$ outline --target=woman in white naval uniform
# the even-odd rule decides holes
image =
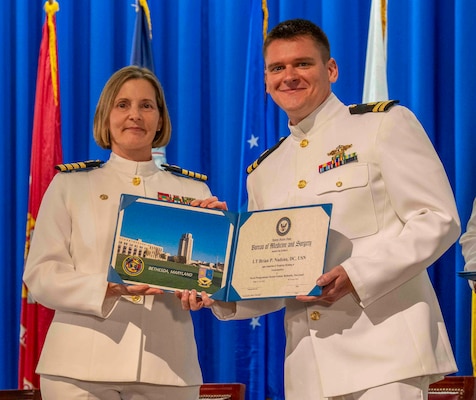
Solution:
[[[202,300],[221,320],[249,318],[286,306],[285,323],[287,342],[285,365],[285,400],[343,399],[348,400],[393,400],[426,399],[429,383],[455,371],[456,365],[438,302],[426,270],[458,239],[460,224],[452,191],[442,165],[422,126],[408,109],[398,106],[388,109],[382,102],[382,112],[366,112],[366,105],[352,108],[353,114],[331,93],[331,84],[337,80],[338,70],[325,34],[310,21],[292,20],[280,24],[270,32],[265,42],[266,86],[273,99],[288,115],[291,134],[250,173],[247,183],[250,211],[312,204],[333,203],[326,272],[316,281],[324,289],[321,297],[299,296],[295,299],[247,301],[232,303],[213,302],[206,296],[198,300],[194,292],[181,296],[184,308],[196,309]],[[332,159],[334,153],[340,153],[340,163]]]
[[[199,200],[206,199],[205,207],[226,207],[212,196],[205,183],[160,170],[152,159],[151,148],[166,145],[170,139],[171,125],[162,87],[156,77],[147,69],[132,66],[116,71],[105,85],[98,103],[94,120],[94,138],[100,147],[112,150],[109,161],[100,168],[56,175],[43,198],[24,274],[24,281],[35,300],[56,311],[36,369],[40,376],[43,400],[72,399],[113,399],[196,400],[202,380],[190,314],[182,310],[180,302],[172,295],[146,285],[130,286],[108,283],[107,276],[120,196],[124,193],[156,198],[159,192],[198,199],[193,204],[204,206]]]

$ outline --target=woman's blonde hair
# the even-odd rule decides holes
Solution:
[[[166,104],[163,89],[159,81],[152,71],[146,68],[135,66],[127,66],[117,71],[109,78],[102,91],[96,107],[93,124],[93,135],[96,142],[102,149],[111,149],[111,143],[109,125],[109,117],[117,95],[124,83],[132,79],[144,79],[151,83],[155,91],[157,104],[162,120],[162,128],[157,132],[151,147],[161,147],[166,145],[170,142],[172,126],[170,118]]]

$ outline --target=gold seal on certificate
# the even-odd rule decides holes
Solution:
[[[124,194],[121,199],[108,277],[109,281],[131,284],[145,283],[170,291],[188,289],[207,292],[212,298],[226,301],[278,297],[293,297],[300,294],[319,295],[322,289],[316,285],[316,280],[322,273],[324,262],[332,207],[328,204],[240,213],[202,208]]]

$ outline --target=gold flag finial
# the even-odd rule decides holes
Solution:
[[[59,11],[59,3],[53,0],[49,0],[45,2],[44,9],[47,15],[48,36],[51,74],[53,90],[53,93],[55,105],[59,105],[58,98],[58,77],[57,64],[56,41],[56,33],[55,26],[53,22],[53,18],[56,12]]]
[[[269,14],[267,4],[267,0],[262,0],[263,21],[263,43],[267,36]]]
[[[382,37],[385,41],[386,36],[387,24],[387,0],[381,0],[381,13],[382,33]],[[266,0],[262,0],[264,1]]]
[[[150,12],[148,5],[147,0],[139,0],[140,6],[142,6],[143,9],[146,16],[149,29],[149,36],[151,40],[152,38],[152,28]]]

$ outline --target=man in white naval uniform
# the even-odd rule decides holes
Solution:
[[[288,115],[290,135],[275,148],[262,156],[248,178],[249,211],[303,205],[332,203],[331,230],[325,272],[316,282],[323,287],[321,297],[299,296],[295,299],[245,301],[234,303],[214,302],[205,295],[198,299],[194,292],[182,294],[182,306],[193,310],[204,306],[211,306],[216,316],[222,320],[250,318],[286,306],[285,323],[287,342],[285,368],[285,391],[287,400],[341,399],[378,400],[427,399],[428,384],[457,369],[438,301],[426,271],[459,237],[460,225],[453,194],[443,167],[421,124],[409,110],[390,102],[352,107],[345,107],[331,91],[331,85],[338,79],[337,63],[331,56],[327,38],[320,28],[305,20],[284,21],[270,32],[264,44],[266,90]]]

